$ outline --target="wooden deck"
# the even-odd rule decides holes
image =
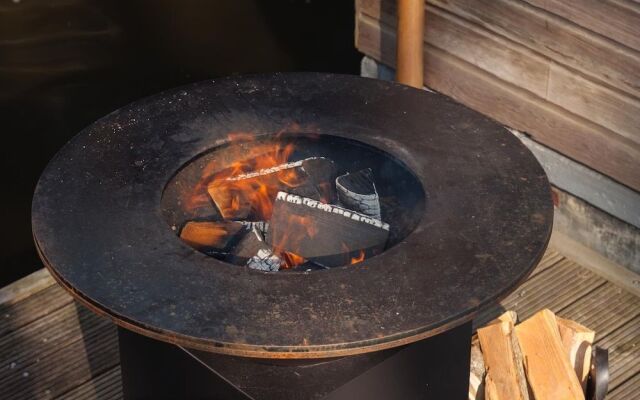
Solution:
[[[122,398],[116,329],[109,321],[98,317],[79,305],[42,270],[0,290],[0,399],[96,399],[105,400]],[[609,349],[611,378],[609,399],[625,400],[640,399],[640,298],[570,260],[553,250],[549,250],[538,267],[525,283],[499,305],[481,314],[476,321],[476,325],[482,325],[505,309],[515,309],[522,320],[541,308],[549,308],[561,316],[575,320],[597,331],[597,344]]]

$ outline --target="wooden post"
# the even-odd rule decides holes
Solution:
[[[424,30],[424,19],[425,9],[424,0],[398,0],[398,12],[397,55],[397,69],[396,78],[398,82],[414,87],[419,88],[423,88],[423,52]]]

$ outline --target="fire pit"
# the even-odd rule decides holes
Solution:
[[[45,170],[36,189],[33,206],[33,233],[42,259],[55,278],[81,302],[118,324],[125,396],[130,397],[297,398],[466,398],[471,321],[477,311],[501,299],[523,281],[543,254],[550,235],[553,210],[546,175],[528,150],[497,123],[440,95],[385,82],[354,77],[319,74],[280,74],[209,81],[165,92],[124,107],[89,126],[60,151]]]

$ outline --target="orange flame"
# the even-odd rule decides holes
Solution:
[[[360,250],[359,256],[351,258],[350,263],[351,265],[362,262],[365,258],[365,254],[364,250]]]
[[[280,253],[282,259],[284,260],[285,264],[283,267],[285,269],[293,268],[293,267],[304,264],[306,261],[304,258],[294,253],[290,252],[284,252]]]
[[[241,220],[270,221],[277,192],[286,188],[296,188],[305,183],[306,175],[300,168],[288,167],[295,150],[294,143],[280,139],[278,134],[274,140],[261,141],[251,134],[237,132],[229,135],[229,145],[219,148],[211,157],[211,161],[204,166],[199,180],[191,191],[185,194],[183,205],[186,212],[192,212],[203,206],[211,207],[212,200],[224,220]],[[313,238],[318,232],[314,218],[295,215],[289,215],[285,223],[269,228],[285,230],[279,235],[272,235],[281,238],[280,243],[271,243],[274,253],[280,256],[285,264],[284,268],[291,268],[305,263],[306,259],[298,254],[303,241]],[[207,232],[197,233],[194,238],[187,229],[184,236],[192,236],[190,242],[194,244],[211,243],[219,240],[223,232],[209,230],[210,237],[206,237]],[[332,188],[331,182],[318,184],[322,202],[328,202]],[[359,257],[351,258],[350,263],[354,264],[363,261],[365,257],[364,251],[360,251]],[[347,248],[345,254],[353,253]]]
[[[185,211],[192,212],[201,207],[210,205],[213,196],[217,207],[225,219],[244,219],[233,217],[242,212],[250,212],[255,220],[268,220],[271,215],[274,197],[280,186],[297,187],[303,183],[303,176],[297,168],[288,168],[269,172],[269,169],[288,163],[295,149],[293,143],[285,143],[279,140],[260,143],[255,141],[255,136],[247,133],[233,133],[229,135],[230,145],[216,152],[216,158],[209,162],[202,170],[201,178],[183,201]],[[233,179],[249,173],[249,179]],[[263,175],[255,174],[267,170]]]

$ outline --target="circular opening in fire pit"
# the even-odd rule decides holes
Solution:
[[[378,255],[398,243],[416,227],[424,210],[426,197],[420,181],[402,162],[386,152],[358,141],[337,136],[298,133],[257,136],[241,134],[231,135],[228,142],[201,154],[184,165],[168,183],[162,196],[162,211],[170,226],[182,240],[197,250],[223,261],[263,271],[313,271],[354,264]]]

